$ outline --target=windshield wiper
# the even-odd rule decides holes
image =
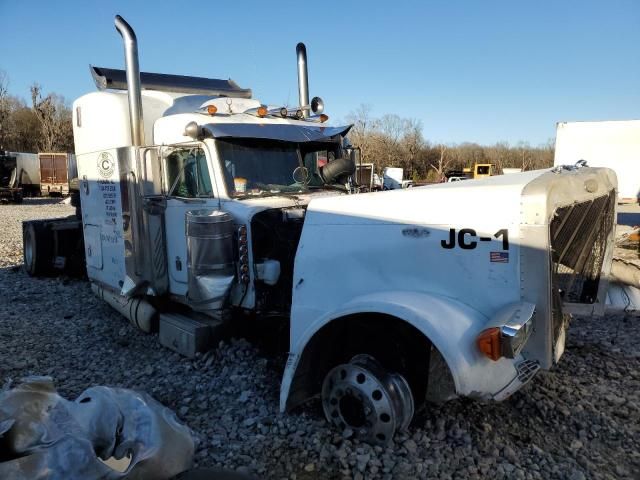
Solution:
[[[264,190],[266,191],[262,191],[253,193],[249,193],[249,192],[239,195],[235,195],[234,198],[239,199],[261,198],[261,197],[277,195],[281,193],[280,191],[270,191]]]
[[[345,187],[336,185],[326,184],[322,184],[324,185],[316,186],[308,186],[309,189],[325,189],[338,191],[343,192],[347,192],[347,190]]]

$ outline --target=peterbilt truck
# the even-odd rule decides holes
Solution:
[[[416,409],[459,396],[502,401],[531,380],[540,369],[549,369],[561,358],[571,312],[596,313],[602,310],[614,228],[616,178],[611,170],[577,165],[462,182],[375,193],[350,194],[349,180],[356,168],[344,152],[349,126],[328,126],[320,98],[309,101],[305,46],[297,46],[299,103],[295,108],[266,105],[232,81],[139,72],[135,33],[123,19],[116,16],[116,28],[124,39],[126,71],[91,67],[98,90],[74,101],[73,124],[78,168],[77,215],[48,224],[24,222],[25,266],[30,273],[47,272],[66,263],[63,253],[38,250],[44,237],[77,230],[83,244],[86,273],[94,292],[144,331],[158,331],[161,343],[188,356],[209,348],[219,326],[247,320],[257,328],[275,317],[284,318],[289,329],[288,355],[280,389],[280,409],[285,412],[319,396],[326,418],[340,430],[350,429],[361,440],[384,444],[410,423]]]

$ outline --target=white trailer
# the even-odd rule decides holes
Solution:
[[[594,167],[607,167],[615,171],[618,179],[618,202],[638,202],[640,198],[640,120],[625,120],[623,121],[565,122],[558,122],[557,127],[554,164],[559,165],[574,164],[581,160],[586,160],[588,165]]]
[[[277,330],[264,327],[279,318],[288,328],[288,356],[281,384],[280,407],[285,412],[319,394],[328,420],[341,430],[350,428],[360,440],[385,444],[411,421],[415,405],[462,396],[502,401],[561,358],[570,311],[593,312],[604,308],[603,280],[609,272],[615,213],[615,174],[604,168],[562,168],[379,193],[352,194],[343,187],[356,168],[352,160],[344,157],[345,138],[351,126],[327,126],[320,99],[308,100],[305,46],[298,44],[299,108],[267,106],[232,81],[139,73],[135,35],[128,23],[116,16],[116,27],[125,40],[127,72],[92,67],[99,91],[79,98],[73,104],[73,124],[78,166],[80,207],[77,219],[24,223],[25,265],[31,274],[66,260],[54,251],[47,236],[76,229],[84,242],[85,270],[95,292],[144,331],[158,329],[161,343],[186,355],[213,347],[220,327],[246,322],[262,332]]]
[[[18,185],[23,189],[24,196],[38,195],[40,192],[40,164],[38,154],[33,153],[15,152],[9,152],[10,155],[16,157]]]
[[[69,191],[69,184],[72,179],[77,177],[75,155],[66,153],[42,153],[8,152],[12,156],[16,158],[17,168],[17,183],[23,190],[24,196],[55,195],[67,195]]]
[[[404,172],[403,168],[397,167],[385,167],[383,171],[383,190],[392,190],[397,189],[408,188],[413,186],[413,180],[404,180]]]

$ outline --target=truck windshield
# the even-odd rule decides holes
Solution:
[[[300,144],[272,141],[244,139],[242,140],[218,140],[216,143],[225,178],[225,183],[230,197],[236,198],[306,192],[311,187],[323,186],[323,183],[317,169],[336,156],[337,144],[330,146],[329,151],[326,144],[315,146],[311,144]]]

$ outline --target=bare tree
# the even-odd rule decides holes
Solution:
[[[515,167],[527,169],[544,168],[553,165],[554,148],[552,139],[545,145],[533,147],[523,141],[512,147],[507,142],[499,142],[492,146],[484,146],[474,143],[430,145],[422,136],[422,123],[416,119],[406,119],[393,114],[386,114],[379,118],[372,117],[370,106],[362,105],[358,110],[350,114],[347,118],[354,126],[349,135],[351,142],[361,148],[363,161],[373,163],[378,171],[387,166],[400,166],[405,168],[408,176],[416,180],[424,179],[440,181],[448,170],[470,167],[478,163],[493,163],[499,173],[504,167]]]
[[[40,122],[32,110],[25,105],[23,101],[14,97],[11,99],[13,104],[12,110],[11,137],[8,150],[22,152],[39,152],[38,141],[40,137]]]
[[[32,108],[40,124],[40,138],[38,143],[41,151],[67,150],[72,142],[71,111],[65,104],[64,98],[52,92],[42,99],[41,88],[36,82],[31,87]]]
[[[439,155],[436,165],[432,164],[429,166],[434,169],[437,175],[437,181],[441,181],[444,177],[445,173],[450,167],[451,160],[447,157],[447,146],[443,144],[436,145]]]
[[[10,130],[9,128],[10,112],[8,100],[8,77],[4,71],[0,71],[0,151],[9,146],[8,145]]]
[[[356,146],[360,148],[362,161],[366,163],[371,162],[371,149],[372,133],[374,126],[374,122],[371,116],[371,106],[363,104],[354,112],[351,112],[347,117],[347,122],[354,124],[349,134],[350,141]]]
[[[30,87],[32,104],[32,108],[39,121],[41,129],[41,133],[39,142],[39,147],[43,150],[49,152],[53,151],[53,147],[55,140],[55,106],[49,95],[43,99],[41,97],[41,87],[36,82]]]
[[[490,147],[485,147],[485,155],[488,162],[494,165],[497,172],[502,172],[502,170],[505,165],[505,163],[508,159],[508,155],[509,147],[506,142],[499,142],[494,145]]]
[[[522,141],[518,143],[518,148],[520,159],[520,168],[524,171],[530,170],[533,162],[533,159],[531,155],[531,148],[528,143]]]
[[[424,147],[425,143],[422,133],[423,128],[421,120],[415,119],[405,119],[404,131],[402,139],[402,145],[405,152],[405,157],[404,162],[408,169],[408,176],[417,180],[417,159],[420,152]]]
[[[387,114],[379,119],[379,128],[380,136],[379,140],[381,145],[381,156],[386,159],[387,165],[396,165],[400,164],[402,160],[399,147],[400,143],[405,127],[405,120],[394,114]]]

